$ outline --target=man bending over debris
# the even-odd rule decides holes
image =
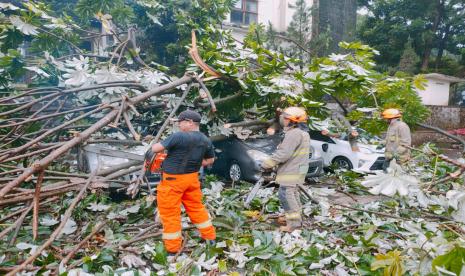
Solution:
[[[162,237],[166,250],[170,253],[177,253],[182,247],[181,205],[182,203],[191,221],[199,230],[202,238],[206,240],[208,244],[213,244],[216,237],[215,229],[212,224],[209,214],[202,202],[202,196],[198,172],[201,166],[210,166],[214,161],[214,152],[212,143],[204,134],[199,131],[199,126],[201,119],[200,114],[194,111],[187,110],[180,113],[177,120],[181,131],[173,134],[160,143],[154,144],[151,149],[155,154],[167,150],[167,156],[162,165],[162,180],[157,189],[157,199],[158,209],[163,227],[163,233]]]
[[[387,171],[386,170],[389,166],[391,160],[396,159],[397,163],[401,164],[404,163],[410,159],[410,151],[409,147],[411,146],[411,135],[409,126],[404,122],[400,120],[402,116],[400,111],[397,109],[390,108],[392,109],[387,109],[382,112],[382,117],[389,122],[389,126],[386,135],[385,160],[383,166],[383,170]]]
[[[278,165],[276,181],[280,186],[279,191],[279,198],[282,206],[285,212],[286,226],[281,227],[282,231],[290,232],[301,227],[302,225],[301,210],[301,206],[298,189],[297,185],[305,183],[305,178],[309,168],[310,138],[308,131],[307,120],[307,114],[302,108],[296,107],[289,107],[284,110],[280,117],[280,124],[284,127],[285,137],[274,154],[262,163],[262,168],[268,170]]]

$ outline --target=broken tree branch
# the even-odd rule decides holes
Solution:
[[[64,227],[66,223],[71,216],[72,212],[77,205],[82,199],[87,189],[90,185],[94,176],[93,174],[87,181],[85,185],[81,189],[78,195],[74,199],[66,210],[63,217],[61,222],[58,226],[50,236],[48,240],[41,246],[28,258],[20,265],[6,275],[8,276],[12,276],[26,268],[28,264],[32,263],[42,252],[45,249],[50,246],[53,242],[59,235]]]
[[[437,127],[432,126],[421,123],[417,123],[418,126],[428,129],[432,130],[441,134],[449,138],[462,144],[463,150],[462,148],[462,153],[465,153],[465,140],[457,136],[451,134],[446,131],[441,129]]]
[[[39,174],[38,181],[37,179],[35,190],[33,202],[33,219],[32,224],[33,234],[33,238],[34,242],[37,239],[38,235],[38,226],[39,222],[38,218],[39,214],[39,209],[40,193],[41,187],[45,172],[42,169]]]

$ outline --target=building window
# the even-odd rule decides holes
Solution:
[[[257,21],[258,15],[258,4],[257,0],[238,0],[233,8],[231,12],[231,22],[243,25],[247,25],[258,22]]]

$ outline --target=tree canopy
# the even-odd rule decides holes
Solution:
[[[421,59],[416,68],[415,73],[422,72],[437,71],[452,75],[459,75],[463,74],[465,35],[465,24],[463,20],[465,13],[465,2],[461,0],[405,0],[397,1],[375,0],[373,1],[359,1],[359,5],[367,11],[366,17],[358,28],[358,35],[361,40],[380,51],[380,55],[377,59],[381,70],[392,71],[396,70],[402,55],[408,39],[412,39],[412,45],[416,53]]]

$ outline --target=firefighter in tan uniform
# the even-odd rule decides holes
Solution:
[[[281,227],[282,231],[290,232],[302,226],[301,205],[297,185],[304,183],[309,168],[310,138],[308,131],[307,120],[307,115],[304,109],[297,107],[289,107],[284,110],[280,117],[280,122],[284,129],[285,136],[283,140],[271,157],[263,162],[262,167],[265,169],[271,169],[277,166],[277,173],[276,182],[280,185],[279,192],[279,196],[280,202],[285,212],[286,226]]]
[[[392,109],[387,109],[382,112],[382,117],[389,122],[389,126],[386,135],[385,158],[383,169],[386,170],[389,166],[390,160],[395,159],[400,164],[404,163],[410,159],[410,151],[409,147],[411,146],[411,134],[409,126],[404,122],[400,118],[402,117],[401,112],[397,109],[390,108]]]

